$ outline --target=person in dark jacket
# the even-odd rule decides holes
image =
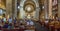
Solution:
[[[4,28],[8,28],[9,24],[8,26],[8,23],[5,23],[3,27]]]

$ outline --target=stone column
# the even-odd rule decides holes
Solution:
[[[58,0],[58,16],[60,19],[60,0]]]
[[[15,0],[15,14],[14,12],[16,18],[17,16],[17,0]]]
[[[6,15],[12,16],[12,0],[6,0]]]
[[[47,1],[49,2],[49,19],[52,19],[52,0]]]
[[[49,19],[48,14],[48,1],[46,0],[44,2],[44,7],[45,19]]]
[[[13,18],[17,17],[17,0],[12,0],[13,2],[12,1],[12,5],[13,13],[12,11],[13,15]]]

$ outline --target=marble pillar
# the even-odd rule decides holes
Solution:
[[[48,4],[49,8],[49,19],[52,19],[52,0],[47,1],[49,2],[49,6]]]
[[[6,15],[9,15],[11,18],[12,14],[12,0],[6,0]]]
[[[14,18],[17,17],[17,0],[11,0],[13,1],[12,4],[12,15],[13,13],[12,17]]]
[[[16,18],[17,16],[17,0],[15,0],[15,14],[14,12]]]
[[[60,19],[60,0],[58,0],[58,16]]]
[[[46,0],[44,2],[44,10],[45,16],[44,17],[45,19],[49,19],[48,14],[48,1]]]

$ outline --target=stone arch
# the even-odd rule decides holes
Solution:
[[[25,14],[25,11],[23,10],[24,4],[27,0],[21,0],[20,3],[20,18],[24,18]],[[39,15],[39,11],[40,9],[39,5],[38,0],[31,0],[35,3],[36,6],[36,10],[34,14],[35,16],[33,17],[38,19]],[[22,12],[23,12],[23,13],[22,14]],[[37,12],[38,12],[38,13],[37,14]]]

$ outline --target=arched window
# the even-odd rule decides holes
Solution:
[[[0,15],[6,14],[5,13],[6,11],[5,10],[0,8]]]
[[[0,15],[3,13],[1,8],[0,11]]]

